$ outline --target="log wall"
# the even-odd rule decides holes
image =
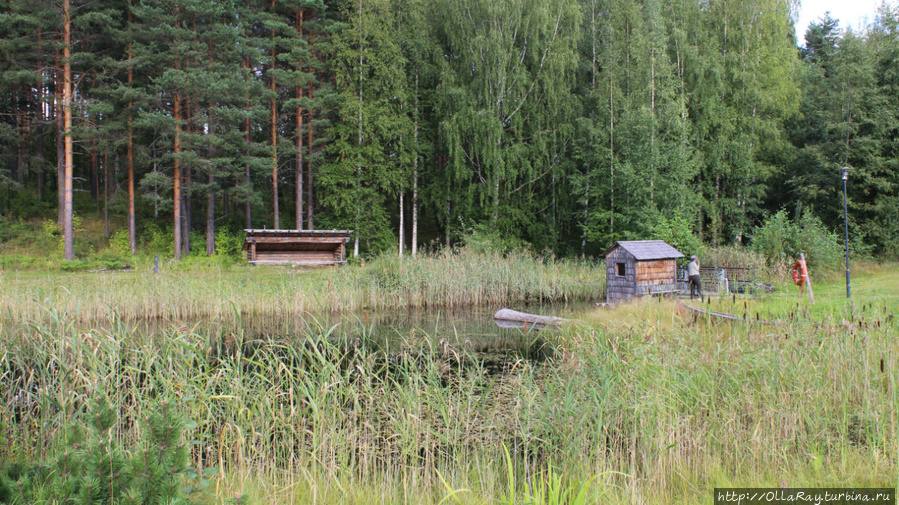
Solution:
[[[253,264],[283,264],[312,265],[326,265],[343,263],[345,256],[345,246],[342,242],[336,243],[325,243],[321,242],[305,243],[296,242],[292,243],[279,242],[254,242],[250,244],[247,250],[248,261]]]
[[[302,265],[319,265],[340,263],[341,259],[339,254],[335,251],[294,251],[272,250],[257,249],[255,259],[249,260],[253,263],[280,263],[292,263]]]

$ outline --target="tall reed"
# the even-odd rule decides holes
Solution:
[[[465,250],[402,259],[387,257],[370,262],[365,266],[305,270],[265,267],[208,268],[189,271],[166,269],[156,276],[151,271],[51,274],[0,270],[0,314],[8,315],[9,320],[36,320],[51,311],[66,319],[79,321],[106,320],[110,318],[182,320],[209,319],[236,319],[243,316],[300,317],[308,314],[344,311],[431,307],[445,308],[547,301],[597,300],[604,298],[605,271],[580,261],[546,261],[526,254],[481,254]]]
[[[217,496],[251,495],[264,503],[512,503],[530,499],[542,504],[562,495],[586,503],[693,503],[707,501],[714,486],[894,486],[896,477],[899,403],[896,385],[899,357],[894,328],[857,328],[853,331],[800,323],[776,329],[749,324],[719,325],[678,319],[672,302],[650,302],[589,314],[549,339],[555,356],[547,362],[512,360],[501,371],[488,370],[478,356],[426,338],[410,340],[386,353],[371,349],[365,335],[351,337],[324,326],[308,337],[250,341],[241,332],[203,333],[179,325],[157,334],[143,334],[131,322],[116,317],[111,330],[84,330],[50,309],[37,322],[5,324],[0,339],[0,416],[9,426],[9,444],[0,448],[3,458],[43,457],[54,448],[58,428],[97,397],[109,398],[125,421],[115,436],[123,443],[141,438],[139,423],[155,397],[166,396],[197,424],[192,459],[197,468],[215,468]]]

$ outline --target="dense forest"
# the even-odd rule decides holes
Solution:
[[[675,226],[712,245],[749,243],[760,226],[775,217],[813,220],[827,229],[843,231],[843,185],[838,168],[849,165],[848,204],[850,240],[882,257],[899,257],[899,11],[886,2],[863,31],[840,30],[838,20],[824,17],[797,38],[792,0],[106,0],[0,0],[0,224],[56,215],[67,258],[75,258],[78,215],[104,216],[108,235],[123,230],[134,253],[147,233],[167,235],[174,255],[213,254],[216,234],[251,228],[352,229],[357,255],[454,245],[473,232],[559,256],[598,255],[615,240],[647,238]]]

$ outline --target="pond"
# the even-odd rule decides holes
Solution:
[[[238,319],[171,320],[163,319],[128,321],[95,321],[76,328],[79,333],[146,336],[181,334],[198,335],[210,343],[211,353],[231,352],[236,344],[245,346],[245,354],[257,346],[273,342],[301,346],[310,336],[317,337],[324,335],[338,344],[363,349],[390,357],[410,351],[443,355],[465,356],[479,360],[488,368],[499,370],[519,360],[543,361],[555,354],[551,329],[540,330],[498,327],[492,317],[500,307],[476,307],[456,310],[364,311],[351,313],[313,314],[304,317],[266,318],[244,316]],[[523,305],[515,309],[535,314],[568,318],[592,308],[592,302],[556,305]]]

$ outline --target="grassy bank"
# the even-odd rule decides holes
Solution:
[[[368,347],[364,337],[351,340],[322,327],[312,340],[246,341],[240,332],[213,336],[180,329],[145,336],[122,318],[111,330],[84,330],[65,318],[41,317],[27,325],[5,322],[0,339],[0,415],[7,426],[7,443],[0,448],[4,458],[46,458],[59,443],[61,428],[97,397],[110,398],[124,421],[114,437],[125,446],[142,438],[133,420],[143,418],[153,402],[166,397],[198,425],[191,433],[193,466],[215,469],[212,496],[198,499],[219,503],[238,495],[259,503],[524,503],[564,503],[551,498],[567,494],[569,503],[708,503],[715,486],[896,486],[899,433],[898,350],[893,319],[849,328],[797,317],[784,327],[709,324],[678,318],[673,303],[653,301],[586,313],[580,320],[548,338],[554,357],[545,362],[515,361],[500,370],[487,369],[477,357],[432,341],[426,336],[412,337],[389,359]],[[896,308],[895,300],[876,297],[897,292],[890,269],[859,274],[856,306]],[[279,280],[263,298],[273,303],[303,275],[271,272]],[[118,277],[110,276],[95,288],[108,300],[121,295]],[[825,303],[841,286],[820,284],[819,303]],[[208,304],[210,299],[172,281],[169,286]],[[787,293],[769,298],[770,310],[786,302]],[[371,264],[357,274],[379,278]],[[231,299],[225,306],[244,308],[247,301]],[[88,296],[90,289],[77,287],[71,296]],[[350,275],[351,270],[333,270],[330,283],[339,275]],[[217,279],[238,289],[238,280]],[[867,296],[863,286],[880,285]]]
[[[604,298],[604,271],[584,261],[547,261],[525,254],[483,254],[465,250],[402,259],[391,257],[380,258],[361,267],[322,268],[309,270],[272,267],[222,267],[217,264],[193,265],[187,269],[173,263],[164,264],[158,275],[153,273],[152,264],[139,264],[131,271],[52,273],[0,271],[0,312],[12,320],[43,319],[49,313],[69,321],[104,320],[114,316],[124,319],[237,319],[248,316],[293,317],[322,312],[432,307],[450,308],[467,306],[500,305],[516,302],[561,302],[579,300],[599,300]]]

